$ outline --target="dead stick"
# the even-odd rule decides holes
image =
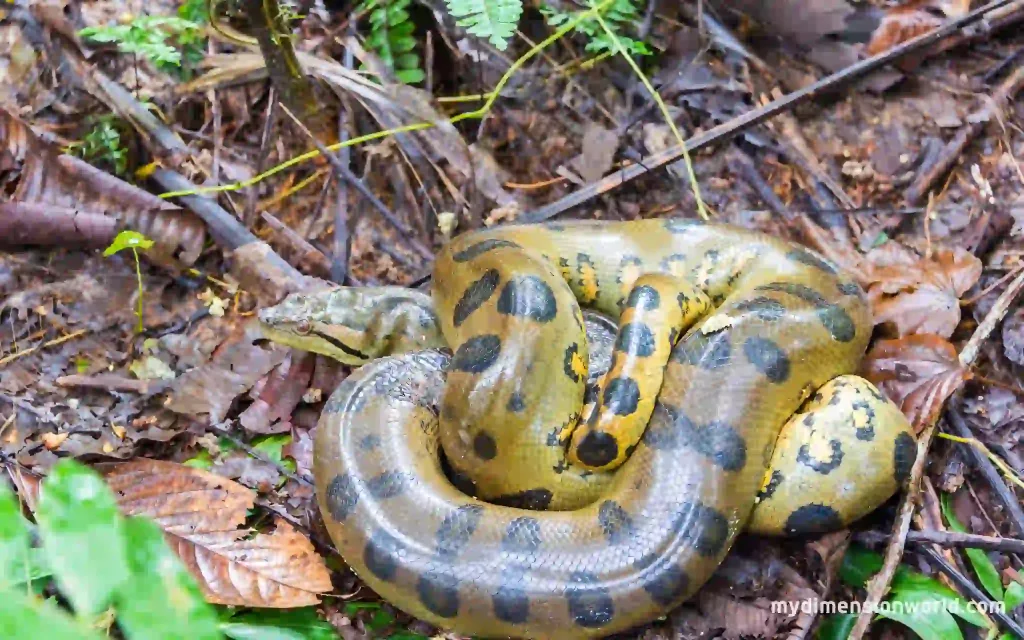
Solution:
[[[984,610],[985,614],[995,618],[1007,629],[1013,632],[1019,638],[1024,638],[1024,629],[1004,612],[996,603],[990,600],[981,590],[962,574],[935,550],[926,547],[922,550],[938,565],[939,569],[949,577],[965,595],[975,602],[988,604]]]
[[[864,606],[847,640],[860,640],[865,633],[881,600],[887,592],[903,553],[914,509],[917,491],[931,439],[937,425],[933,422],[922,433],[918,443],[917,456],[912,468],[910,481],[902,499],[897,517],[893,524],[891,539],[885,553],[882,569],[868,583]],[[1024,273],[1023,271],[999,297],[960,353],[959,360],[962,366],[970,367],[977,356],[981,344],[990,334],[1008,311],[1010,306],[1024,287]]]
[[[887,52],[881,53],[856,63],[808,86],[769,103],[758,109],[749,111],[703,133],[692,137],[685,142],[685,147],[691,154],[712,144],[731,137],[829,89],[863,76],[891,62],[953,34],[964,27],[984,19],[988,13],[1009,4],[1012,0],[996,0],[951,21],[934,30],[911,39]],[[677,160],[684,154],[683,147],[678,145],[644,159],[642,163],[634,164],[595,182],[554,202],[521,216],[520,222],[538,222],[548,219],[596,196],[607,192],[649,171]]]
[[[945,548],[973,548],[1006,553],[1024,553],[1024,539],[981,535],[948,531],[929,530],[908,531],[906,542],[917,545],[924,544],[935,544]],[[869,543],[879,543],[889,539],[889,534],[879,531],[870,531],[856,535],[857,539]]]
[[[334,171],[337,178],[345,181],[356,188],[359,193],[370,202],[370,203],[394,229],[400,233],[417,253],[427,260],[432,260],[433,254],[418,240],[414,237],[415,233],[412,228],[398,218],[361,180],[318,140],[312,134],[296,117],[290,110],[282,104],[281,108],[307,136],[329,163]]]
[[[965,125],[961,127],[954,138],[945,146],[936,160],[918,176],[907,190],[906,195],[907,202],[914,204],[922,200],[941,177],[947,174],[952,167],[959,161],[966,146],[973,141],[993,118],[1000,118],[1007,104],[1024,85],[1024,63],[1022,63],[1006,78],[986,101],[985,105],[969,116]]]

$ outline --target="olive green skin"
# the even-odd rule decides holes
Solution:
[[[433,349],[374,361],[352,374],[330,398],[317,431],[315,473],[324,521],[344,558],[368,585],[402,610],[439,626],[482,637],[582,638],[603,636],[657,619],[697,591],[719,564],[760,498],[756,530],[775,533],[815,533],[840,527],[888,500],[908,471],[914,445],[905,420],[877,391],[853,377],[873,327],[862,291],[821,258],[795,245],[730,227],[675,220],[509,227],[457,237],[437,258],[431,301],[440,331],[454,356]],[[576,360],[588,361],[579,302],[618,318],[638,276],[670,273],[705,292],[714,309],[674,345],[659,389],[639,381],[639,394],[658,394],[646,431],[617,472],[596,473],[569,463],[566,448],[582,409],[585,379]],[[871,410],[858,417],[861,427],[827,437],[805,422],[825,409],[839,422],[862,402]],[[846,446],[858,446],[854,459],[875,462],[869,491],[856,489],[865,468],[843,463]],[[550,510],[536,511],[484,502],[455,487],[441,466],[442,447],[461,487],[495,502]],[[808,474],[843,476],[840,495],[808,481]],[[315,351],[322,348],[276,325],[275,339]],[[419,310],[420,347],[435,347],[440,339]],[[786,455],[776,465],[772,452],[781,433],[798,435],[784,440]],[[798,414],[801,404],[821,388],[817,409]],[[786,477],[798,478],[801,490],[790,492]],[[356,302],[356,314],[375,314]]]

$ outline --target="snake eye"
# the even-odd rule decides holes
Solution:
[[[295,326],[295,330],[299,333],[304,335],[310,333],[312,326],[309,320],[299,320]]]

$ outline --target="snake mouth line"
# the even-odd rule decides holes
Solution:
[[[334,346],[348,355],[365,361],[371,359],[368,355],[361,351],[345,344],[336,338],[324,332],[314,331],[313,333],[322,339]]]

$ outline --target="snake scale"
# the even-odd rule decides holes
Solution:
[[[887,501],[908,475],[916,445],[902,413],[856,372],[873,326],[863,291],[828,261],[797,245],[730,226],[677,219],[654,220],[509,226],[457,236],[436,258],[431,295],[395,287],[331,289],[313,294],[294,294],[259,316],[269,339],[360,366],[327,401],[316,435],[315,470],[319,503],[329,532],[346,561],[369,586],[402,610],[440,626],[480,637],[582,638],[603,636],[655,620],[696,592],[718,566],[741,529],[764,534],[806,534],[838,529]],[[618,323],[602,344],[600,324],[580,308]]]

